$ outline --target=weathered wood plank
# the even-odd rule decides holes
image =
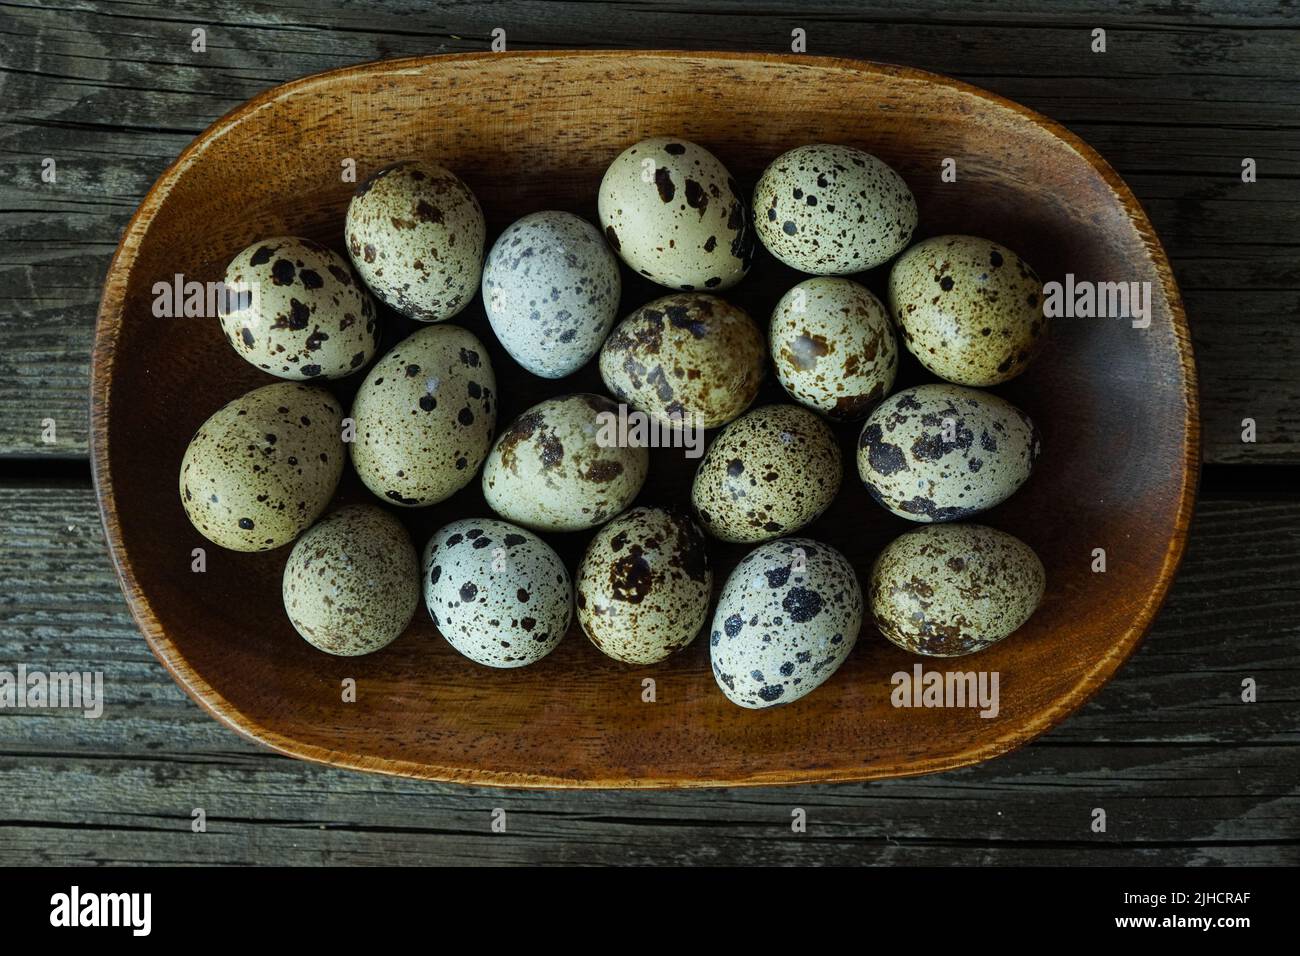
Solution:
[[[791,15],[779,4],[621,4],[616,20],[599,3],[507,3],[490,7],[409,0],[325,10],[303,0],[256,8],[232,1],[167,5],[68,0],[57,5],[0,2],[0,102],[0,303],[0,456],[84,457],[86,450],[85,378],[99,286],[120,230],[147,188],[190,138],[223,112],[270,85],[307,73],[368,59],[485,48],[492,27],[503,26],[512,47],[671,47],[785,50],[793,27],[806,29],[810,52],[898,61],[947,72],[1013,97],[1076,128],[1129,179],[1165,240],[1187,297],[1200,364],[1207,461],[1243,463],[1300,461],[1300,389],[1293,371],[1300,348],[1300,193],[1300,111],[1292,94],[1300,55],[1300,13],[1282,3],[1149,5],[1119,11],[1104,3],[1006,4],[998,11],[954,12],[943,4],[817,3]],[[1259,162],[1260,182],[1245,187],[1237,177],[1244,154]],[[1090,30],[1099,25],[1110,31],[1107,54],[1089,52]],[[59,183],[40,183],[40,162],[51,155],[60,163]],[[1257,420],[1257,444],[1240,443],[1240,421],[1247,415]],[[190,50],[190,29],[208,30],[207,53]],[[56,443],[42,441],[43,418],[57,421]]]
[[[183,695],[151,655],[125,611],[103,543],[91,492],[82,483],[41,487],[0,484],[0,667],[103,669],[108,704],[98,721],[54,712],[0,711],[0,850],[9,859],[38,862],[539,863],[863,863],[1279,864],[1300,862],[1300,718],[1300,589],[1300,502],[1208,500],[1199,509],[1185,566],[1154,630],[1116,680],[1060,727],[1012,756],[943,776],[860,785],[667,793],[533,793],[440,786],[339,771],[277,757],[223,729]],[[808,811],[809,833],[796,837],[788,826],[795,806]],[[208,813],[208,834],[190,833],[190,813],[197,806]],[[1092,808],[1107,809],[1108,833],[1089,833]],[[507,833],[490,832],[490,812],[498,806],[507,810]],[[1239,702],[1244,677],[1258,681],[1259,702]]]

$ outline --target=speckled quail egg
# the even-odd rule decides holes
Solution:
[[[342,436],[342,410],[334,397],[322,389],[283,381],[256,389],[226,404],[203,423],[192,438],[182,460],[179,481],[181,501],[191,522],[208,540],[235,551],[265,551],[287,544],[313,523],[330,501],[342,474],[345,452]]]
[[[631,664],[649,664],[661,661],[692,642],[707,619],[713,579],[702,532],[687,513],[659,508],[635,507],[601,528],[590,543],[577,573],[576,596],[578,620],[591,642],[609,657]]]
[[[756,398],[765,370],[765,347],[762,332],[744,310],[705,294],[678,294],[655,300],[631,314],[616,327],[601,349],[599,366],[603,381],[612,394],[661,423],[703,428],[717,427],[739,416]]]
[[[727,289],[741,280],[749,268],[753,250],[753,236],[748,219],[748,209],[736,181],[718,159],[702,147],[677,137],[656,137],[639,142],[621,153],[608,168],[600,185],[598,201],[600,223],[610,245],[629,267],[663,286],[687,291]]]
[[[322,651],[339,656],[359,656],[379,650],[397,638],[411,621],[420,599],[420,571],[415,550],[400,521],[373,505],[351,505],[330,514],[300,537],[286,562],[282,582],[283,603],[292,625],[306,641]]]
[[[852,567],[839,551],[808,538],[786,538],[760,545],[741,560],[728,579],[719,598],[710,633],[710,651],[714,677],[728,699],[743,707],[756,709],[794,702],[820,686],[840,667],[855,644],[862,623],[863,597]]]
[[[881,160],[861,150],[839,145],[818,144],[799,147],[780,156],[767,167],[756,185],[753,203],[755,230],[762,243],[776,258],[795,269],[814,275],[844,275],[863,271],[884,263],[906,247],[918,223],[916,202],[902,177]]]
[[[783,296],[773,312],[770,327],[770,350],[780,383],[794,399],[838,422],[862,419],[891,390],[898,367],[898,347],[885,307],[869,290],[848,279],[819,277],[802,281]]]
[[[816,414],[796,405],[766,405],[749,412],[726,427],[706,453],[696,473],[692,489],[692,504],[707,531],[726,542],[762,542],[797,530],[812,522],[827,508],[839,490],[842,474],[841,452],[832,431]]]
[[[1032,615],[1042,600],[1045,588],[1045,569],[1031,547],[1009,534],[978,524],[929,525],[898,537],[881,552],[872,569],[869,590],[871,612],[881,633],[900,648],[928,656],[953,657],[981,650],[1017,631]]]
[[[437,164],[405,161],[379,169],[359,186],[347,209],[345,230],[348,251],[359,274],[378,298],[406,316],[423,322],[439,322],[455,316],[470,302],[479,286],[486,233],[484,216],[475,195],[455,174]]]
[[[452,522],[436,532],[424,551],[425,599],[433,621],[444,638],[461,654],[480,664],[504,669],[532,664],[551,652],[564,636],[572,619],[572,585],[567,571],[557,553],[533,533],[500,520],[472,518]]]
[[[1040,349],[1047,323],[1042,307],[1042,284],[1035,272],[1014,252],[989,240],[963,235],[947,235],[926,240],[910,248],[893,266],[889,280],[890,307],[905,345],[930,372],[951,382],[971,386],[989,386],[1009,380],[1023,372]]]
[[[530,408],[504,429],[491,450],[484,467],[483,492],[488,505],[501,517],[539,531],[576,531],[598,526],[628,507],[641,488],[647,475],[649,454],[645,446],[619,445],[616,425],[618,408],[608,397],[591,394],[574,394],[550,399]]]
[[[252,244],[237,255],[228,266],[223,281],[232,291],[230,304],[220,311],[220,320],[227,339],[238,354],[256,367],[284,379],[340,378],[356,372],[374,356],[381,332],[373,301],[344,257],[310,240],[293,237],[276,237]]]
[[[494,332],[511,357],[531,373],[547,379],[561,378],[578,370],[596,354],[616,319],[621,287],[618,263],[595,226],[568,212],[548,211],[527,215],[507,228],[493,246],[484,266],[482,282],[483,303]]]
[[[985,392],[937,382],[906,389],[886,399],[868,418],[859,437],[857,460],[859,474],[871,496],[893,514],[919,522],[949,521],[981,512],[1007,499],[1027,480],[1042,448],[1037,428],[1026,414],[1001,398]]]
[[[399,505],[416,507],[439,503],[472,481],[493,439],[496,415],[495,378],[485,348],[473,334],[458,326],[445,325],[421,329],[396,345],[375,364],[357,391],[351,412],[355,433],[351,448],[352,464],[364,483],[374,494]]]

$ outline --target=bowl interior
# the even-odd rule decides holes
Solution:
[[[108,534],[134,612],[153,648],[193,696],[241,731],[286,752],[345,765],[433,778],[520,785],[669,786],[855,779],[931,771],[973,762],[1021,744],[1074,709],[1115,671],[1149,624],[1181,553],[1194,479],[1196,397],[1185,324],[1163,253],[1126,187],[1086,147],[1013,104],[925,73],[844,61],[696,54],[495,54],[396,61],[336,71],[269,91],[216,124],[160,180],[129,227],[105,288],[94,366],[94,453]],[[335,659],[311,649],[287,623],[278,593],[288,547],[257,556],[211,546],[190,526],[177,499],[177,470],[188,440],[206,417],[237,394],[273,381],[237,357],[212,319],[154,318],[151,309],[156,281],[219,279],[228,258],[253,240],[284,233],[310,236],[342,252],[342,219],[355,182],[382,164],[406,157],[430,158],[458,172],[478,194],[489,220],[489,242],[512,220],[539,209],[564,208],[594,220],[596,188],[609,160],[638,138],[668,132],[708,146],[748,189],[768,161],[797,144],[832,141],[868,149],[901,171],[920,203],[920,234],[972,231],[1024,254],[1044,278],[1151,283],[1152,324],[1140,330],[1121,318],[1055,320],[1047,350],[1023,377],[994,390],[1026,410],[1042,428],[1045,451],[1037,473],[1017,495],[978,520],[1024,538],[1043,558],[1049,583],[1044,605],[1019,634],[971,658],[924,661],[890,646],[868,621],[849,660],[822,688],[795,704],[755,713],[731,705],[713,684],[705,637],[663,664],[638,669],[604,658],[575,627],[553,654],[528,669],[498,672],[470,663],[442,641],[422,607],[408,632],[386,650],[362,659]],[[852,464],[856,427],[837,428],[847,457],[843,489],[830,511],[802,533],[843,550],[864,579],[879,548],[912,525],[886,514],[863,491]],[[972,709],[905,709],[891,705],[892,675],[921,663],[928,669],[998,672],[1001,707],[992,719]],[[527,376],[499,347],[476,300],[457,320],[489,345],[500,386],[500,424],[549,394],[604,390],[592,365],[559,384]],[[801,277],[760,252],[749,278],[727,295],[764,325],[777,298]],[[684,502],[694,465],[680,451],[656,449],[641,503]],[[476,483],[438,507],[400,513],[420,549],[436,527],[455,518],[489,514]],[[624,313],[662,293],[625,269]],[[718,588],[747,549],[710,542]],[[548,536],[573,570],[591,534]],[[390,343],[415,326],[388,312]],[[929,379],[908,357],[899,385]],[[340,498],[366,500],[350,471]],[[206,548],[207,572],[192,572],[192,548]],[[886,269],[860,277],[880,294]],[[341,700],[346,677],[357,680],[356,702]],[[1106,549],[1108,571],[1092,572],[1096,548]],[[348,401],[361,375],[333,387]],[[941,177],[944,159],[956,161],[956,182]],[[769,379],[760,402],[784,399]]]

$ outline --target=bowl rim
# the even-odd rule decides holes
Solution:
[[[859,781],[929,774],[979,763],[1018,749],[1054,727],[1090,700],[1118,671],[1144,637],[1166,599],[1186,547],[1200,473],[1200,433],[1197,373],[1185,310],[1168,257],[1146,213],[1124,180],[1093,148],[1061,124],[1003,96],[935,72],[863,59],[763,52],[684,50],[564,50],[558,49],[425,55],[370,61],[313,74],[273,86],[229,110],[195,137],[152,185],[125,228],[109,265],[98,310],[91,358],[89,436],[92,478],[107,545],[128,607],[151,650],[186,694],[226,727],[281,754],[331,766],[441,782],[532,789],[658,789],[789,785]],[[913,759],[877,768],[842,766],[784,771],[751,771],[721,779],[668,774],[637,777],[587,777],[522,773],[365,756],[304,743],[250,719],[197,673],[164,630],[138,580],[132,561],[123,545],[108,445],[108,412],[115,351],[121,333],[126,281],[136,259],[137,247],[180,176],[199,155],[244,118],[300,90],[360,73],[379,75],[418,71],[437,63],[501,59],[553,61],[603,58],[639,61],[654,59],[694,59],[759,62],[887,75],[944,86],[1019,114],[1071,148],[1098,173],[1125,211],[1150,255],[1169,306],[1183,379],[1183,474],[1173,536],[1169,539],[1155,586],[1126,629],[1068,691],[1032,718],[973,748],[944,757]]]

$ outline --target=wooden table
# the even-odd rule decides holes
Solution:
[[[0,668],[102,669],[109,703],[99,721],[55,711],[0,710],[0,858],[7,863],[861,863],[1276,864],[1300,861],[1300,187],[1300,10],[1281,2],[1148,4],[1119,11],[1106,1],[1005,2],[999,11],[958,12],[951,3],[504,3],[356,2],[333,12],[307,0],[271,4],[0,0],[0,529]],[[509,792],[436,785],[333,770],[280,757],[245,742],[200,711],[169,679],[131,623],[104,548],[86,458],[88,356],[102,277],[124,224],[156,176],[205,125],[257,91],[301,75],[375,58],[486,49],[499,26],[511,48],[582,47],[789,50],[794,29],[806,30],[808,52],[900,62],[950,74],[1023,102],[1079,132],[1123,174],[1148,210],[1173,259],[1193,326],[1201,379],[1205,471],[1188,556],[1157,626],[1118,678],[1064,725],[1013,755],[942,776],[870,784],[666,793]],[[791,833],[792,809],[807,810],[808,833]],[[1242,183],[1242,158],[1256,160],[1258,182]],[[507,810],[506,833],[491,831],[493,809]],[[206,811],[207,833],[191,832],[193,809]],[[1258,701],[1241,702],[1244,679],[1258,683]],[[1244,417],[1256,420],[1257,441],[1242,443]],[[1107,812],[1106,833],[1090,829],[1095,807]],[[1106,30],[1106,53],[1092,53],[1094,28]],[[56,160],[57,182],[40,178],[46,157]],[[206,30],[206,52],[192,50],[194,29]]]

